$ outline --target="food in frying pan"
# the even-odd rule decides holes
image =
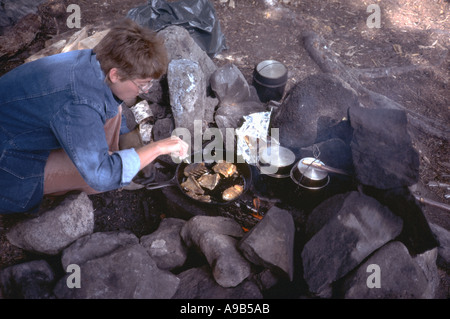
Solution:
[[[202,195],[204,194],[204,190],[203,189],[198,182],[193,176],[189,176],[181,185],[185,191],[186,190],[189,194],[190,192],[195,194]]]
[[[229,201],[234,199],[238,197],[243,191],[243,189],[244,189],[242,185],[237,184],[233,186],[228,188],[223,192],[222,196],[223,200]]]
[[[215,165],[212,168],[214,172],[219,173],[225,177],[227,178],[235,174],[237,174],[237,168],[234,164],[224,161],[220,161],[222,162],[219,162]]]
[[[208,169],[206,167],[204,162],[200,162],[202,163],[194,163],[187,165],[184,169],[184,174],[186,177],[193,176],[198,177],[208,172]]]
[[[210,190],[213,190],[218,184],[220,180],[220,176],[218,173],[214,174],[211,174],[207,173],[199,177],[197,181],[201,186]]]
[[[180,185],[187,195],[195,200],[203,202],[215,203],[228,202],[233,200],[240,196],[244,191],[245,179],[240,173],[236,165],[225,161],[219,161],[214,163],[205,163],[207,162],[187,164],[182,171],[182,179]]]
[[[191,191],[187,191],[187,195],[196,200],[203,202],[211,202],[211,198],[210,195],[200,195],[195,193]]]

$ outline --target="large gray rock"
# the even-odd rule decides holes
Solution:
[[[161,222],[157,230],[150,234],[140,238],[140,244],[144,247],[160,269],[167,270],[171,270],[182,265],[186,262],[188,251],[180,235],[181,228],[187,222],[181,219],[171,218],[164,218]]]
[[[295,230],[294,222],[291,214],[287,211],[273,206],[265,215],[263,219],[254,226],[242,239],[239,244],[239,248],[247,259],[256,265],[260,265],[270,269],[276,273],[284,273],[292,282],[294,273],[294,258],[293,254]]]
[[[251,269],[250,263],[239,253],[237,246],[238,241],[234,238],[243,236],[243,231],[240,225],[234,219],[217,216],[195,216],[188,221],[183,227],[181,231],[181,235],[184,241],[189,247],[193,246],[198,248],[205,256],[212,269],[214,278],[218,284],[224,287],[234,287],[238,285],[246,279],[250,275]]]
[[[422,270],[417,263],[413,260],[405,246],[397,240],[387,244],[378,250],[363,263],[358,268],[355,273],[345,280],[344,289],[345,291],[344,298],[353,299],[413,299],[426,298],[425,294],[428,289],[428,282]],[[376,272],[379,270],[380,275],[379,280],[379,288],[373,286],[376,280]],[[378,270],[369,267],[369,265],[377,265]]]
[[[179,288],[173,298],[174,299],[262,299],[263,297],[256,284],[248,280],[235,287],[225,288],[216,283],[211,274],[211,269],[206,266],[198,268],[191,268],[179,274],[180,282]]]
[[[414,148],[410,137],[407,130],[407,117],[404,111],[389,109],[370,109],[359,107],[351,107],[349,110],[349,119],[353,130],[353,138],[350,145],[355,169],[356,179],[362,184],[374,187],[380,189],[390,189],[405,186],[410,186],[418,182],[419,176],[419,157],[417,152]]]
[[[61,261],[63,269],[67,269],[67,265],[74,264],[81,265],[89,260],[98,258],[106,255],[122,247],[138,244],[139,240],[133,233],[126,231],[112,231],[110,232],[99,232],[81,237],[64,250],[62,254]]]
[[[34,261],[19,264],[8,267],[0,271],[0,289],[3,294],[3,297],[9,299],[50,299],[54,298],[52,291],[55,279],[55,274],[46,260],[36,260]]]
[[[210,84],[210,78],[217,68],[215,64],[209,56],[200,47],[194,40],[186,29],[182,27],[173,25],[175,26],[169,26],[158,32],[159,35],[163,37],[168,54],[170,64],[176,63],[175,60],[185,60],[189,61],[196,66],[191,76],[195,75],[196,89],[190,92],[184,91],[178,91],[178,89],[183,89],[184,87],[171,86],[169,82],[170,103],[173,108],[174,97],[178,97],[184,99],[183,103],[190,99],[198,100],[195,109],[197,116],[193,116],[193,119],[203,121],[203,129],[206,128],[206,124],[214,121],[214,115],[215,109],[219,100],[208,95],[208,88]],[[180,119],[187,114],[185,114],[177,120],[175,116],[175,123],[176,127],[183,127],[190,128],[187,124],[192,125],[192,119],[190,118],[184,120]],[[175,115],[181,110],[179,106],[175,106]],[[189,114],[190,107],[186,106],[186,110]],[[186,83],[186,79],[180,79]],[[190,83],[187,87],[191,87]]]
[[[54,291],[55,296],[60,299],[170,299],[175,293],[179,284],[179,279],[174,275],[166,271],[160,270],[144,248],[139,244],[118,249],[105,256],[90,260],[80,265],[80,288],[69,288],[67,284],[68,279],[71,274],[68,274],[59,281],[56,285]]]
[[[243,121],[243,117],[253,113],[264,112],[268,110],[265,105],[261,103],[254,87],[249,85],[240,70],[233,64],[228,64],[217,69],[211,76],[211,89],[214,91],[220,102],[217,110],[214,116],[215,123],[220,130],[224,143],[227,143],[227,139],[226,128],[239,128]]]
[[[194,61],[186,59],[173,60],[169,63],[167,75],[169,88],[170,102],[176,128],[182,128],[187,129],[193,138],[195,133],[199,134],[204,132],[205,127],[203,122],[205,111],[206,89],[206,84],[204,75],[198,63]],[[194,132],[195,121],[200,122],[200,132]]]
[[[240,253],[237,248],[237,240],[229,236],[216,233],[212,231],[207,231],[202,236],[198,244],[198,246],[206,258],[209,264],[212,268],[213,276],[217,283],[223,287],[235,287],[244,281],[251,274],[251,265]]]
[[[244,232],[240,225],[233,219],[219,216],[203,216],[199,215],[193,217],[185,224],[181,230],[181,235],[185,243],[189,247],[199,242],[202,235],[207,231],[211,231],[225,235],[231,236],[237,238],[243,238]]]
[[[244,76],[238,68],[233,64],[230,63],[226,65],[219,68],[212,74],[210,82],[211,82],[211,88],[215,93],[219,100],[221,105],[234,105],[237,103],[246,101],[250,100],[251,95],[250,87],[247,82]]]
[[[94,225],[94,209],[91,201],[85,193],[79,193],[81,194],[68,196],[60,205],[53,209],[48,211],[37,217],[17,224],[6,234],[8,240],[14,245],[28,251],[52,255],[56,255],[73,242],[83,236],[93,233]]]
[[[436,237],[439,242],[437,262],[438,266],[448,271],[450,270],[450,231],[440,226],[433,223],[430,223],[431,230]]]
[[[187,59],[198,63],[204,75],[205,75],[206,83],[209,83],[210,76],[217,68],[215,64],[205,51],[203,51],[197,43],[193,39],[185,28],[178,26],[169,26],[158,32],[158,34],[164,38],[165,44],[169,57],[169,61],[174,60]]]
[[[163,119],[158,119],[155,123],[152,130],[153,136],[154,141],[156,141],[164,139],[170,137],[172,132],[175,128],[173,119],[171,118],[161,118]]]
[[[272,113],[271,128],[279,128],[280,138],[280,143],[284,146],[295,150],[300,148],[309,146],[320,141],[319,137],[324,136],[328,136],[327,132],[334,126],[339,124],[342,119],[347,116],[348,107],[360,105],[356,92],[347,85],[331,74],[326,74],[320,73],[309,76],[290,89],[279,108]]]
[[[334,196],[323,202],[311,213],[311,219],[315,219],[315,222],[308,221],[308,225],[314,225],[313,235],[305,245],[301,254],[303,263],[304,277],[311,292],[323,297],[329,297],[331,293],[331,284],[344,276],[359,264],[374,251],[399,235],[402,229],[403,222],[387,208],[371,197],[355,192],[351,192],[344,195]],[[323,219],[317,218],[323,214]]]
[[[412,256],[414,261],[422,270],[424,274],[427,281],[427,286],[424,292],[422,293],[421,298],[428,299],[434,299],[438,293],[439,288],[440,284],[440,277],[438,271],[437,264],[438,248],[436,247],[425,252],[417,255]],[[408,250],[410,254],[412,253]]]

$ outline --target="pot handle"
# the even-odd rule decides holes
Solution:
[[[176,185],[176,176],[175,176],[170,180],[162,182],[152,182],[145,185],[145,188],[149,190],[152,190],[162,188],[169,186],[173,186]]]

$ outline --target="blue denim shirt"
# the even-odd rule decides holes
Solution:
[[[63,148],[69,156],[87,183],[93,188],[99,191],[106,191],[116,189],[128,184],[137,173],[140,165],[139,157],[134,149],[123,150],[109,154],[103,126],[106,120],[117,115],[120,102],[114,96],[105,81],[105,76],[92,50],[79,50],[47,57],[19,66],[0,78],[0,213],[33,211],[38,208],[43,196],[44,167],[51,150]]]

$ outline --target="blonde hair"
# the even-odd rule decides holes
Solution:
[[[168,58],[164,40],[153,31],[147,28],[141,27],[135,22],[129,19],[124,19],[110,30],[98,44],[94,47],[94,51],[103,71],[107,75],[112,68],[117,68],[120,77],[122,81],[133,79],[139,79],[150,78],[157,79],[167,72]]]

